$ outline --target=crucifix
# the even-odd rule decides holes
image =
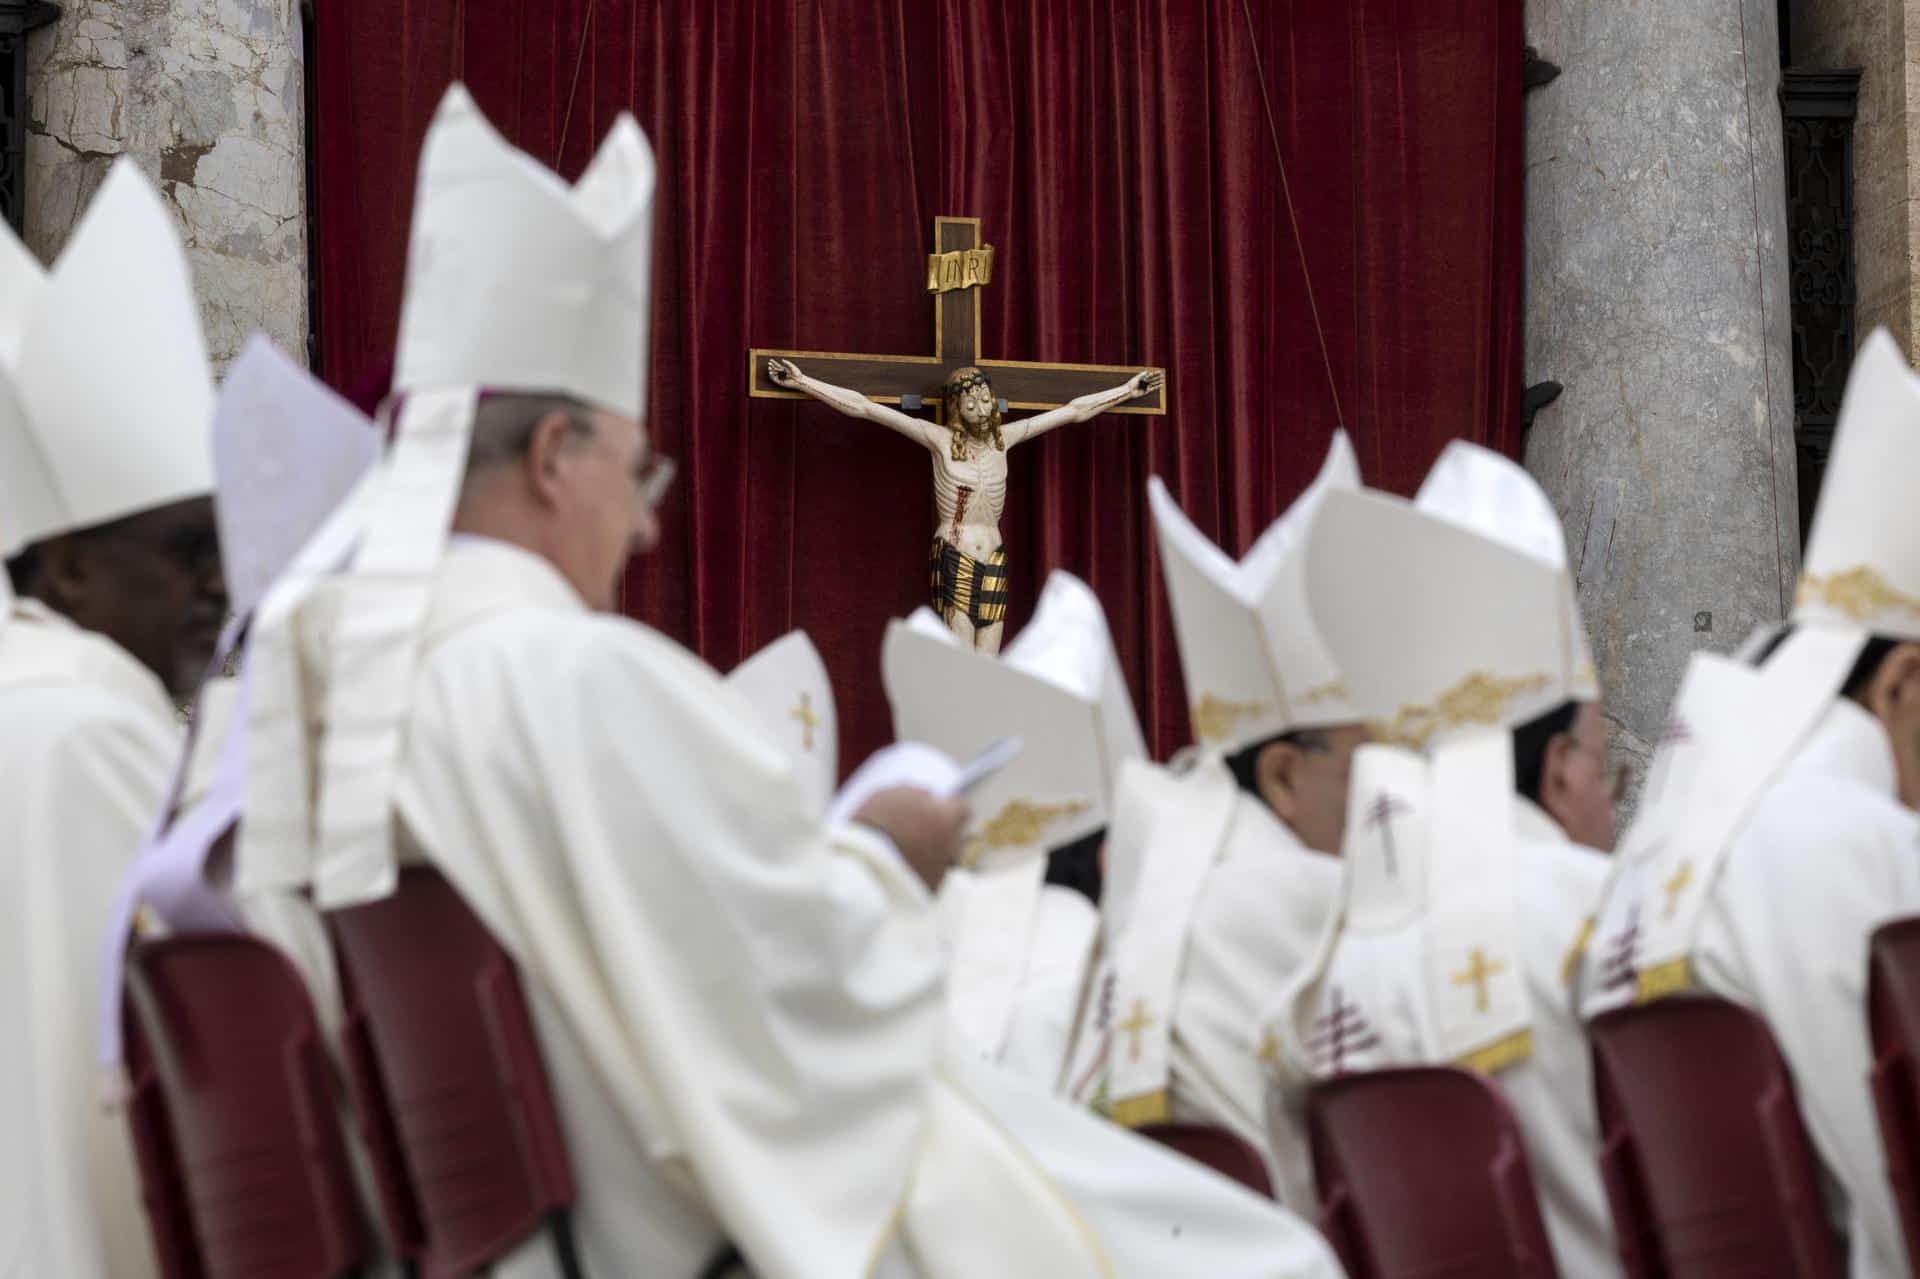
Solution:
[[[1105,412],[1165,414],[1164,370],[1158,368],[983,359],[979,289],[992,281],[993,248],[981,244],[979,218],[937,217],[925,289],[934,295],[934,350],[931,356],[880,355],[755,348],[749,351],[749,394],[755,398],[815,398],[847,415],[878,423],[923,445],[933,458],[936,517],[928,567],[933,607],[962,640],[982,652],[997,653],[1004,628],[1007,594],[1006,556],[998,527],[1006,492],[1006,449],[1061,425],[1087,420]],[[1003,423],[1007,409],[1038,410],[1033,416]],[[932,421],[909,414],[931,409]]]

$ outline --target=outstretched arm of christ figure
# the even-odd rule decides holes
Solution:
[[[790,360],[774,358],[768,360],[768,376],[778,385],[802,392],[849,416],[876,422],[929,448],[937,447],[933,425],[870,399],[856,391],[826,383],[805,374]]]
[[[1146,371],[1136,375],[1124,383],[1110,389],[1081,396],[1060,407],[1006,424],[1002,431],[1008,448],[1063,425],[1086,421],[1128,401],[1156,390],[1162,384],[1163,375],[1156,371]]]

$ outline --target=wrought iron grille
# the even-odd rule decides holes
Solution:
[[[24,175],[27,107],[26,92],[26,39],[29,32],[58,18],[61,7],[46,0],[0,0],[0,214],[17,233],[22,227],[25,211]]]
[[[1830,450],[1839,407],[1854,348],[1855,275],[1854,270],[1853,135],[1860,71],[1809,71],[1785,69],[1781,89],[1784,119],[1795,427],[1800,495],[1800,526],[1804,542]]]

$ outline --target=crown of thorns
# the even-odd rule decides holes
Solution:
[[[975,386],[981,386],[991,389],[990,383],[985,374],[977,370],[973,370],[959,374],[949,385],[949,390],[955,394],[962,394]]]

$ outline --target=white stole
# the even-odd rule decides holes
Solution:
[[[1659,789],[1626,840],[1608,885],[1585,967],[1581,1003],[1585,1017],[1631,1003],[1647,1002],[1692,986],[1690,955],[1720,867],[1755,808],[1826,712],[1868,637],[1858,630],[1810,625],[1797,628],[1759,670],[1706,654],[1693,659],[1668,733],[1681,734],[1658,778]]]
[[[1114,1120],[1132,1128],[1170,1118],[1170,1097],[1172,1020],[1182,963],[1195,911],[1208,877],[1225,842],[1239,792],[1233,774],[1216,759],[1208,759],[1174,791],[1157,812],[1147,841],[1133,900],[1112,946],[1109,989],[1102,989],[1095,1032],[1108,1040],[1105,1093]]]

